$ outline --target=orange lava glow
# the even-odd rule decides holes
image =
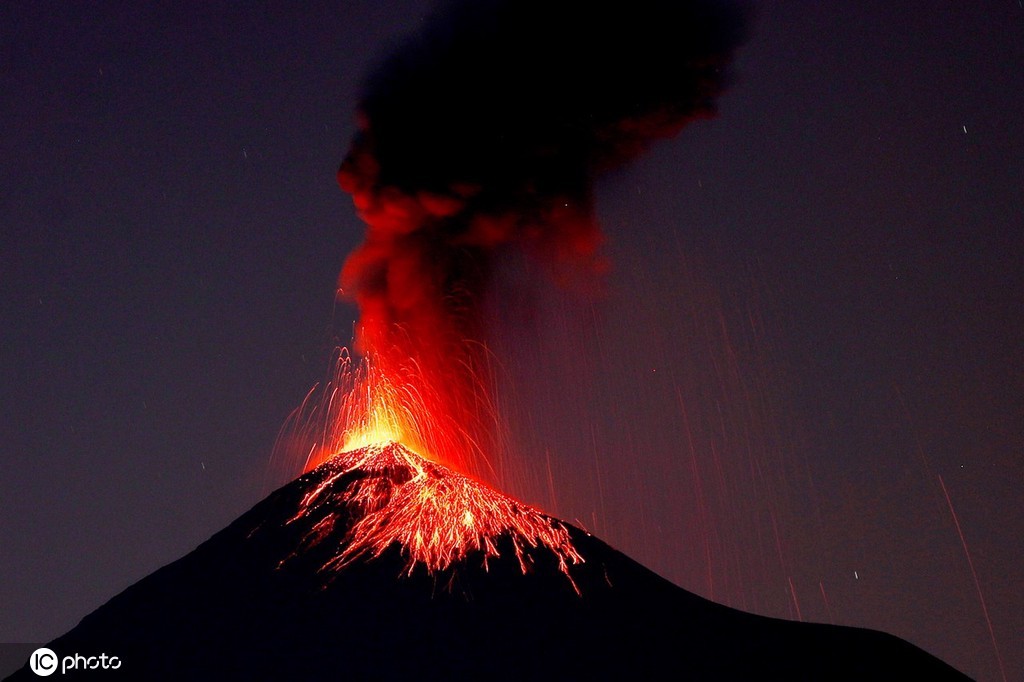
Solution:
[[[443,431],[437,428],[437,436],[432,436],[428,428],[442,416],[430,408],[430,397],[421,390],[413,390],[414,381],[394,382],[368,362],[357,379],[357,387],[343,398],[337,418],[342,422],[341,451],[350,451],[389,441],[398,442],[427,458],[437,459],[451,451],[450,444],[442,442]]]
[[[399,442],[416,454],[482,480],[493,478],[489,453],[501,451],[492,435],[498,432],[497,420],[487,398],[487,387],[465,388],[466,371],[451,371],[463,381],[440,382],[444,367],[424,372],[419,363],[409,358],[403,362],[385,361],[374,355],[366,355],[356,361],[342,348],[338,354],[331,376],[323,383],[313,388],[282,429],[274,452],[286,460],[290,470],[310,471],[339,453],[389,441]],[[474,409],[468,409],[453,398],[456,392],[467,401],[475,401]]]
[[[301,520],[307,531],[297,552],[315,545],[337,547],[323,569],[336,572],[358,558],[375,558],[396,546],[406,558],[408,575],[420,564],[431,574],[468,559],[478,556],[485,566],[504,552],[513,552],[524,574],[539,552],[551,552],[570,581],[569,567],[584,561],[574,547],[567,526],[477,480],[489,461],[474,435],[488,432],[472,415],[487,414],[486,390],[465,390],[465,383],[438,384],[447,371],[463,380],[473,375],[464,364],[453,370],[438,366],[425,373],[412,357],[397,363],[397,351],[383,361],[376,355],[365,355],[357,362],[341,350],[333,376],[322,386],[316,387],[291,417],[278,442],[303,444],[305,472],[317,469],[316,484],[306,495],[290,524]],[[458,395],[478,402],[472,409],[452,402]]]
[[[523,572],[527,572],[536,551],[552,552],[571,583],[570,566],[584,562],[574,547],[568,529],[562,523],[479,482],[418,455],[394,441],[380,442],[342,453],[322,464],[327,473],[302,499],[299,510],[289,523],[304,519],[310,526],[303,545],[314,546],[345,532],[336,553],[322,568],[329,571],[339,570],[360,557],[376,558],[395,545],[407,559],[406,572],[411,575],[418,564],[433,574],[474,555],[480,555],[484,564],[500,556],[499,539],[508,539]]]

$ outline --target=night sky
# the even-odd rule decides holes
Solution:
[[[699,122],[598,183],[597,205],[612,269],[601,290],[560,285],[527,258],[511,255],[501,265],[489,302],[491,345],[512,452],[499,476],[506,491],[583,526],[675,583],[722,603],[769,615],[878,628],[906,638],[982,681],[1006,679],[1024,679],[1024,93],[1024,11],[1018,2],[794,2],[761,6],[716,119]],[[356,310],[334,299],[340,265],[364,231],[334,175],[351,139],[361,76],[422,20],[429,4],[413,2],[208,7],[206,3],[39,4],[22,2],[0,6],[0,448],[0,642],[47,642],[142,576],[188,552],[287,479],[287,465],[270,459],[278,429],[328,368],[333,348],[350,342]]]

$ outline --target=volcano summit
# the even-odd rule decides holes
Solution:
[[[710,602],[669,583],[591,535],[390,442],[341,454],[278,490],[191,553],[138,582],[83,619],[77,627],[48,645],[58,654],[115,654],[123,662],[120,670],[96,672],[137,680],[467,679],[647,679],[668,677],[707,680],[744,679],[966,679],[947,665],[905,641],[876,631],[784,621],[749,614]],[[9,680],[35,680],[26,666]]]

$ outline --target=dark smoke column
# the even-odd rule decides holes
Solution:
[[[370,357],[376,368],[410,395],[426,397],[424,418],[450,432],[443,459],[460,469],[486,474],[480,454],[488,449],[491,408],[479,311],[496,251],[513,243],[550,262],[588,268],[599,267],[600,232],[594,217],[591,187],[596,175],[641,153],[652,141],[674,135],[689,121],[714,114],[714,100],[725,83],[725,69],[743,34],[740,12],[721,3],[636,0],[620,3],[467,0],[443,4],[422,29],[368,78],[359,109],[359,131],[337,177],[368,227],[365,242],[346,260],[340,286],[361,308],[355,350]]]

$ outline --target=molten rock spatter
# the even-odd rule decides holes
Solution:
[[[327,571],[339,570],[360,557],[377,558],[395,544],[407,559],[406,574],[410,576],[419,563],[432,573],[444,570],[474,554],[482,554],[483,562],[500,557],[499,540],[508,539],[524,574],[528,569],[534,552],[551,552],[556,557],[561,571],[572,581],[568,568],[585,560],[574,548],[568,528],[558,521],[483,484],[423,458],[398,443],[388,441],[343,453],[322,464],[330,473],[301,499],[299,511],[288,523],[322,514],[303,539],[304,547],[312,547],[337,536],[338,524],[350,524],[335,554],[322,567]]]

